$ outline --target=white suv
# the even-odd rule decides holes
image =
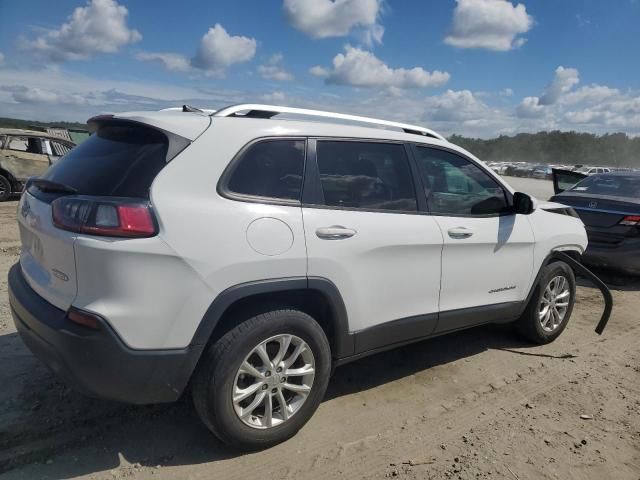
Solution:
[[[501,178],[472,155],[423,127],[326,112],[260,105],[237,105],[215,112],[187,108],[100,116],[89,120],[95,133],[41,176],[28,182],[17,211],[23,252],[9,275],[10,301],[17,329],[29,348],[71,386],[92,395],[133,403],[174,402],[189,385],[199,416],[224,441],[243,448],[262,448],[290,438],[308,421],[322,399],[333,367],[388,348],[481,324],[512,322],[535,343],[552,342],[567,326],[574,302],[575,280],[567,252],[577,258],[588,246],[584,226],[571,208],[543,203],[512,190]]]

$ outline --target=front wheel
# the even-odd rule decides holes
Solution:
[[[325,394],[331,369],[331,356],[328,341],[320,325],[310,315],[294,310],[275,310],[252,317],[241,323],[213,344],[204,354],[193,381],[192,390],[195,407],[200,417],[210,430],[224,442],[239,448],[252,450],[269,447],[290,438],[311,418]]]
[[[532,342],[539,344],[549,343],[556,339],[566,327],[571,316],[575,300],[575,277],[572,269],[565,262],[554,262],[544,267],[538,284],[523,314],[516,322],[516,328],[519,333]]]

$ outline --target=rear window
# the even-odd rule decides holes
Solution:
[[[640,176],[610,175],[601,176],[597,175],[586,178],[570,189],[570,191],[581,193],[586,193],[598,195],[606,195],[624,197],[640,198]]]
[[[44,174],[42,178],[76,189],[79,194],[89,195],[148,198],[150,186],[158,173],[166,165],[169,140],[165,134],[152,128],[128,124],[104,124],[84,142],[69,152]]]

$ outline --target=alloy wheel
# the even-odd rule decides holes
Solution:
[[[315,375],[315,361],[313,353],[307,343],[295,335],[281,334],[272,337],[262,342],[251,350],[240,366],[235,377],[232,394],[233,407],[239,419],[248,426],[259,429],[265,429],[277,426],[287,421],[300,410],[311,392]]]
[[[559,328],[565,318],[569,304],[571,295],[569,282],[565,276],[559,275],[554,277],[550,280],[545,288],[539,304],[538,314],[540,323],[542,328],[545,332],[552,332]]]

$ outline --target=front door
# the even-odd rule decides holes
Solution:
[[[533,265],[534,238],[532,229],[526,216],[509,213],[507,194],[502,185],[481,167],[470,160],[449,150],[427,147],[415,146],[416,163],[426,191],[429,210],[441,229],[444,240],[442,256],[442,275],[440,299],[440,321],[436,330],[445,331],[485,322],[493,316],[500,317],[502,307],[507,311],[513,310],[527,296]]]

